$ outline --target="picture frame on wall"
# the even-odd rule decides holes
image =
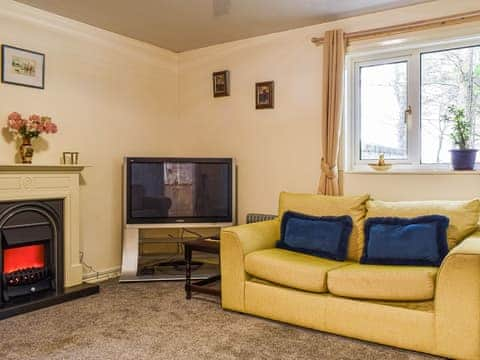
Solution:
[[[1,45],[2,56],[1,79],[2,83],[24,86],[33,88],[44,89],[45,81],[45,54],[29,50],[7,45]]]
[[[274,109],[274,81],[266,81],[264,82],[259,82],[255,84],[255,99],[256,109]]]
[[[230,78],[228,69],[223,71],[215,72],[212,74],[213,90],[213,96],[216,97],[220,97],[229,96],[230,94]]]

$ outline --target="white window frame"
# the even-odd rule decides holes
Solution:
[[[368,168],[367,164],[375,161],[371,159],[360,159],[360,67],[365,66],[386,64],[407,61],[407,106],[410,105],[412,112],[407,118],[407,159],[399,160],[388,160],[389,163],[396,164],[396,169],[415,170],[426,170],[430,169],[439,170],[449,169],[450,164],[436,163],[431,164],[421,163],[421,54],[435,51],[450,50],[466,47],[480,46],[480,39],[448,41],[434,45],[420,46],[412,48],[386,52],[385,50],[360,55],[350,54],[346,56],[345,97],[345,115],[344,119],[345,137],[345,157],[347,170],[364,170]]]

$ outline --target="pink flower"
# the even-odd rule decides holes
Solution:
[[[19,131],[21,127],[25,125],[26,121],[22,119],[20,114],[16,112],[12,112],[8,117],[8,126],[12,132],[17,132]]]
[[[12,112],[10,115],[9,113],[8,120],[19,120],[21,119],[21,115],[17,112]]]
[[[34,114],[29,117],[29,121],[36,123],[39,123],[41,121],[41,117],[39,116],[40,115]]]
[[[9,119],[8,122],[8,127],[12,130],[18,131],[19,130],[21,126],[20,122],[17,121],[12,119]]]
[[[51,121],[51,118],[45,117],[41,119],[44,121],[43,125],[43,129],[45,132],[46,133],[56,133],[58,130],[57,125]]]
[[[8,116],[7,125],[8,129],[17,136],[25,137],[34,138],[38,137],[41,133],[55,133],[59,130],[56,124],[52,122],[50,117],[40,116],[36,114],[32,114],[28,119],[22,119],[21,115],[17,112],[13,112]]]
[[[23,120],[21,119],[21,115],[17,112],[12,112],[8,117],[8,127],[9,127],[11,131],[17,132],[24,124]]]

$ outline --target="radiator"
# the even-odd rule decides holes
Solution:
[[[266,214],[262,214],[252,213],[248,213],[246,217],[246,222],[247,224],[252,223],[266,221],[275,219],[277,216],[278,215]]]

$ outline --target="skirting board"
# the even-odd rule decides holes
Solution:
[[[117,267],[114,267],[97,272],[91,272],[84,274],[83,275],[83,280],[88,283],[95,283],[107,280],[112,278],[116,278],[120,276],[120,266],[115,266]]]

